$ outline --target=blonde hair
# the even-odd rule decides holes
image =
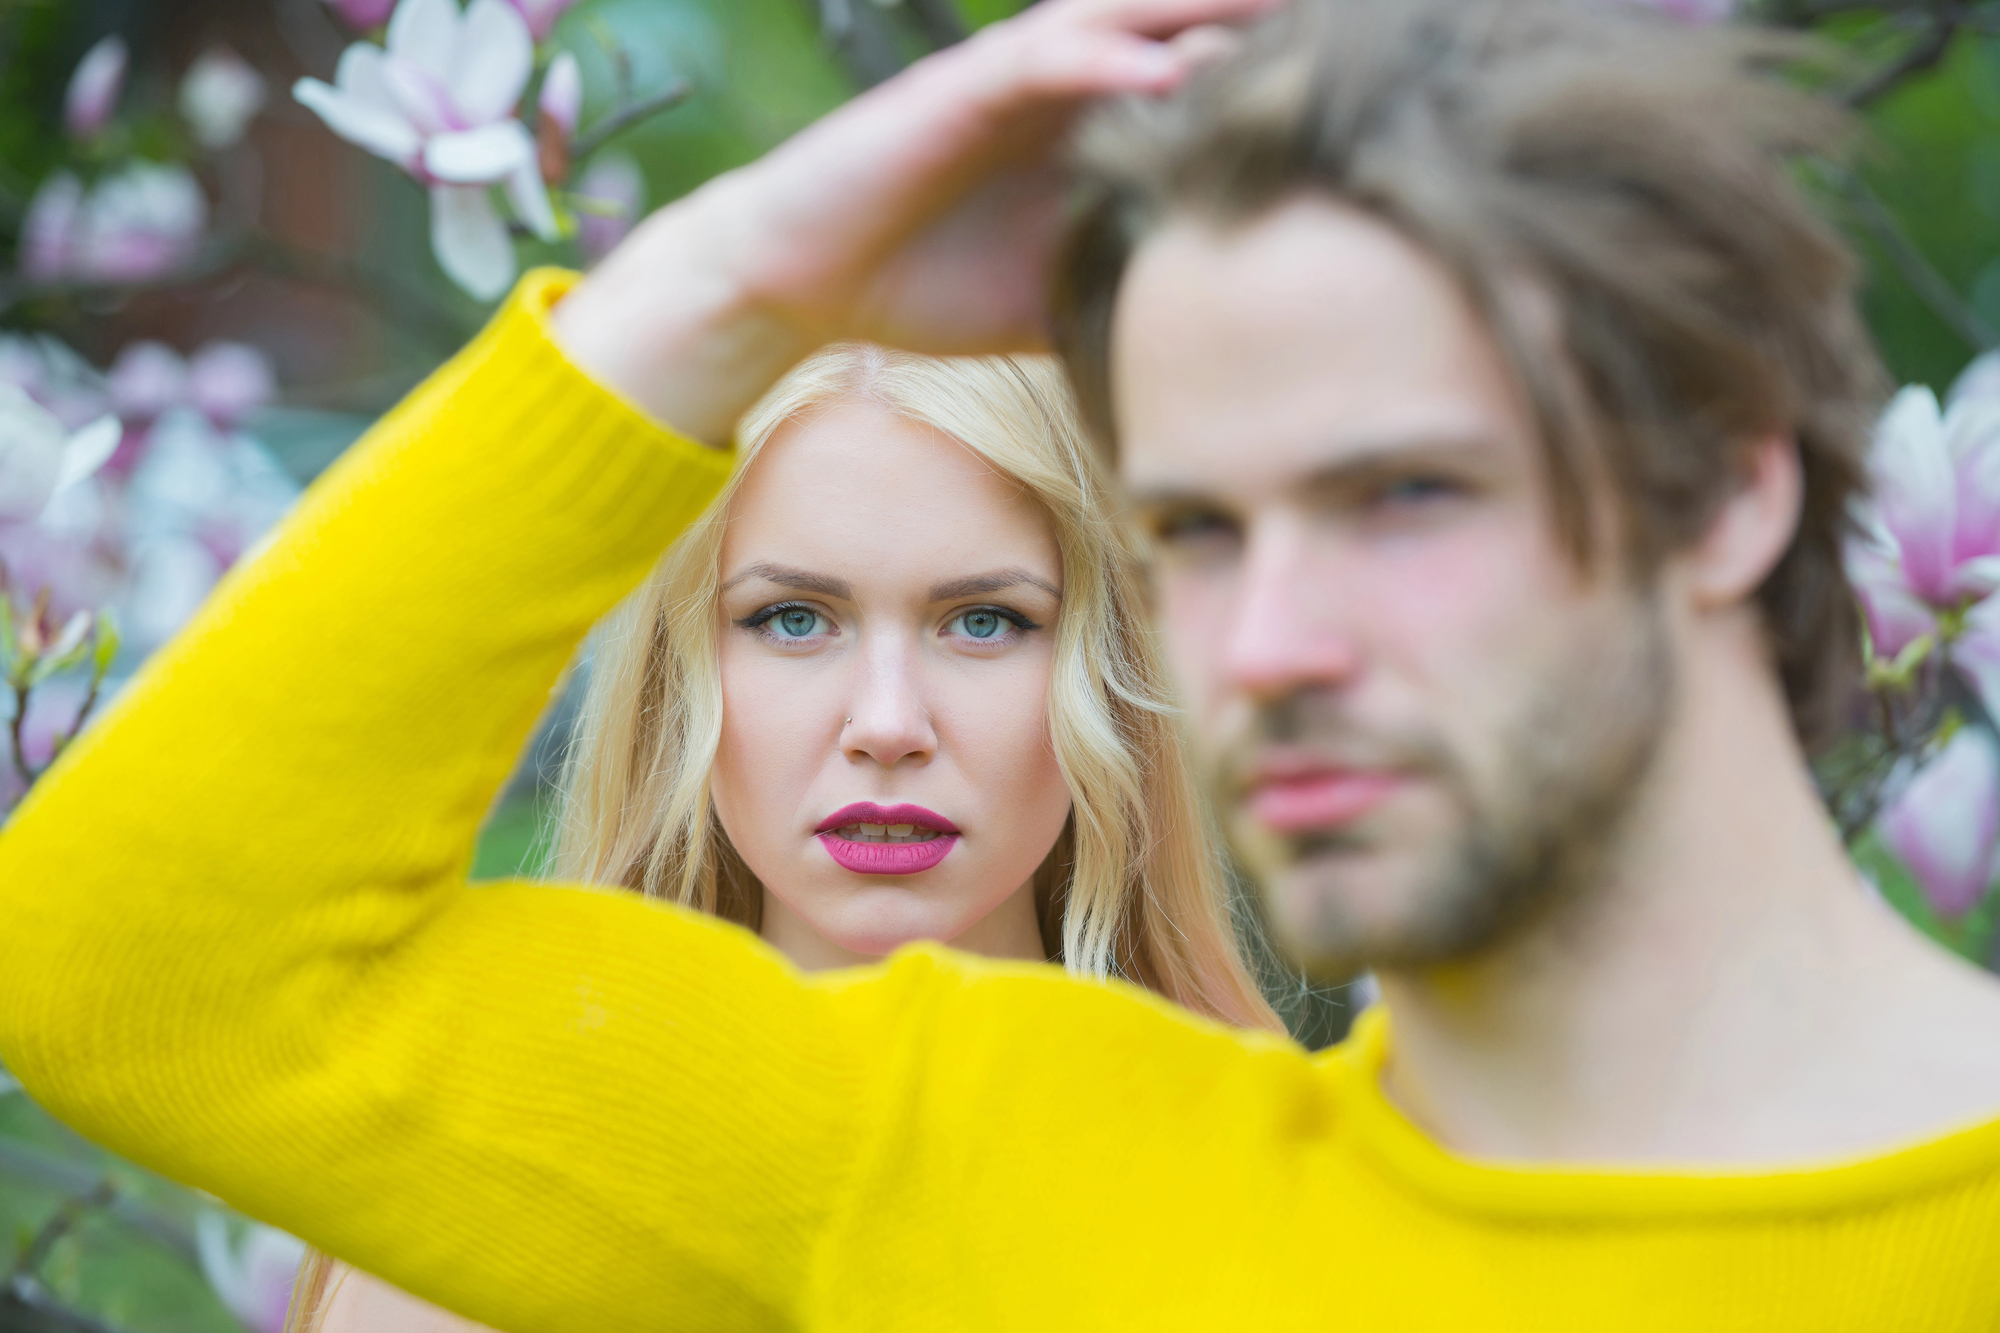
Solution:
[[[1048,715],[1054,749],[1074,802],[1069,824],[1037,874],[1036,895],[1048,951],[1076,976],[1128,978],[1206,1017],[1248,1028],[1286,1031],[1248,972],[1237,943],[1216,842],[1196,797],[1159,655],[1148,625],[1138,561],[1127,532],[1111,518],[1099,464],[1085,439],[1060,370],[1046,357],[927,358],[863,345],[839,345],[804,361],[745,416],[738,433],[738,465],[722,494],[662,558],[653,575],[600,629],[590,683],[563,773],[561,810],[549,872],[565,881],[615,884],[758,928],[763,894],[714,815],[708,783],[722,724],[715,635],[722,541],[729,505],[749,463],[784,423],[837,402],[865,399],[948,434],[1026,490],[1048,514],[1062,554],[1063,584]],[[346,1268],[313,1250],[295,1287],[286,1333],[316,1333]]]
[[[719,498],[664,556],[654,575],[605,626],[596,648],[590,684],[565,772],[563,805],[552,870],[563,879],[618,884],[758,928],[762,892],[723,832],[710,799],[709,779],[722,725],[716,646],[719,557],[730,502],[749,464],[782,425],[837,402],[863,399],[947,434],[1025,490],[1048,514],[1062,555],[1062,599],[1049,700],[1049,735],[1074,804],[1068,826],[1036,878],[1048,951],[1075,975],[1131,979],[1203,1015],[1242,1026],[1283,1031],[1240,958],[1213,836],[1195,794],[1145,607],[1139,564],[1128,534],[1109,511],[1106,487],[1057,365],[1047,357],[932,358],[850,343],[829,348],[798,366],[746,415],[738,431],[739,467]]]

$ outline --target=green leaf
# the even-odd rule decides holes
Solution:
[[[93,683],[101,683],[115,660],[121,644],[121,638],[116,615],[109,607],[97,612],[95,628],[95,645],[93,669]]]

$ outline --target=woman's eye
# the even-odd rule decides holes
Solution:
[[[1381,502],[1394,505],[1413,505],[1452,497],[1461,493],[1462,489],[1458,484],[1446,478],[1434,476],[1412,476],[1387,484],[1377,495]]]
[[[996,608],[973,608],[954,617],[947,628],[971,640],[989,642],[1005,638],[1011,630],[1031,630],[1039,627],[1026,619]]]
[[[791,608],[778,611],[768,623],[780,637],[797,638],[809,637],[818,631],[822,617],[817,612],[801,608]]]

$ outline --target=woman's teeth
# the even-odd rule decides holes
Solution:
[[[858,823],[839,827],[837,834],[848,841],[876,843],[903,843],[926,842],[940,836],[937,831],[908,824],[887,825],[879,824]]]

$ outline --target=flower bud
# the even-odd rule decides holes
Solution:
[[[267,93],[265,81],[248,63],[226,48],[214,48],[198,58],[183,77],[178,96],[179,108],[201,146],[213,152],[239,142],[249,123],[263,107]]]
[[[128,48],[122,38],[112,35],[102,39],[90,48],[74,71],[65,98],[65,126],[69,134],[78,139],[94,138],[108,124],[114,112],[124,83],[128,62]]]

